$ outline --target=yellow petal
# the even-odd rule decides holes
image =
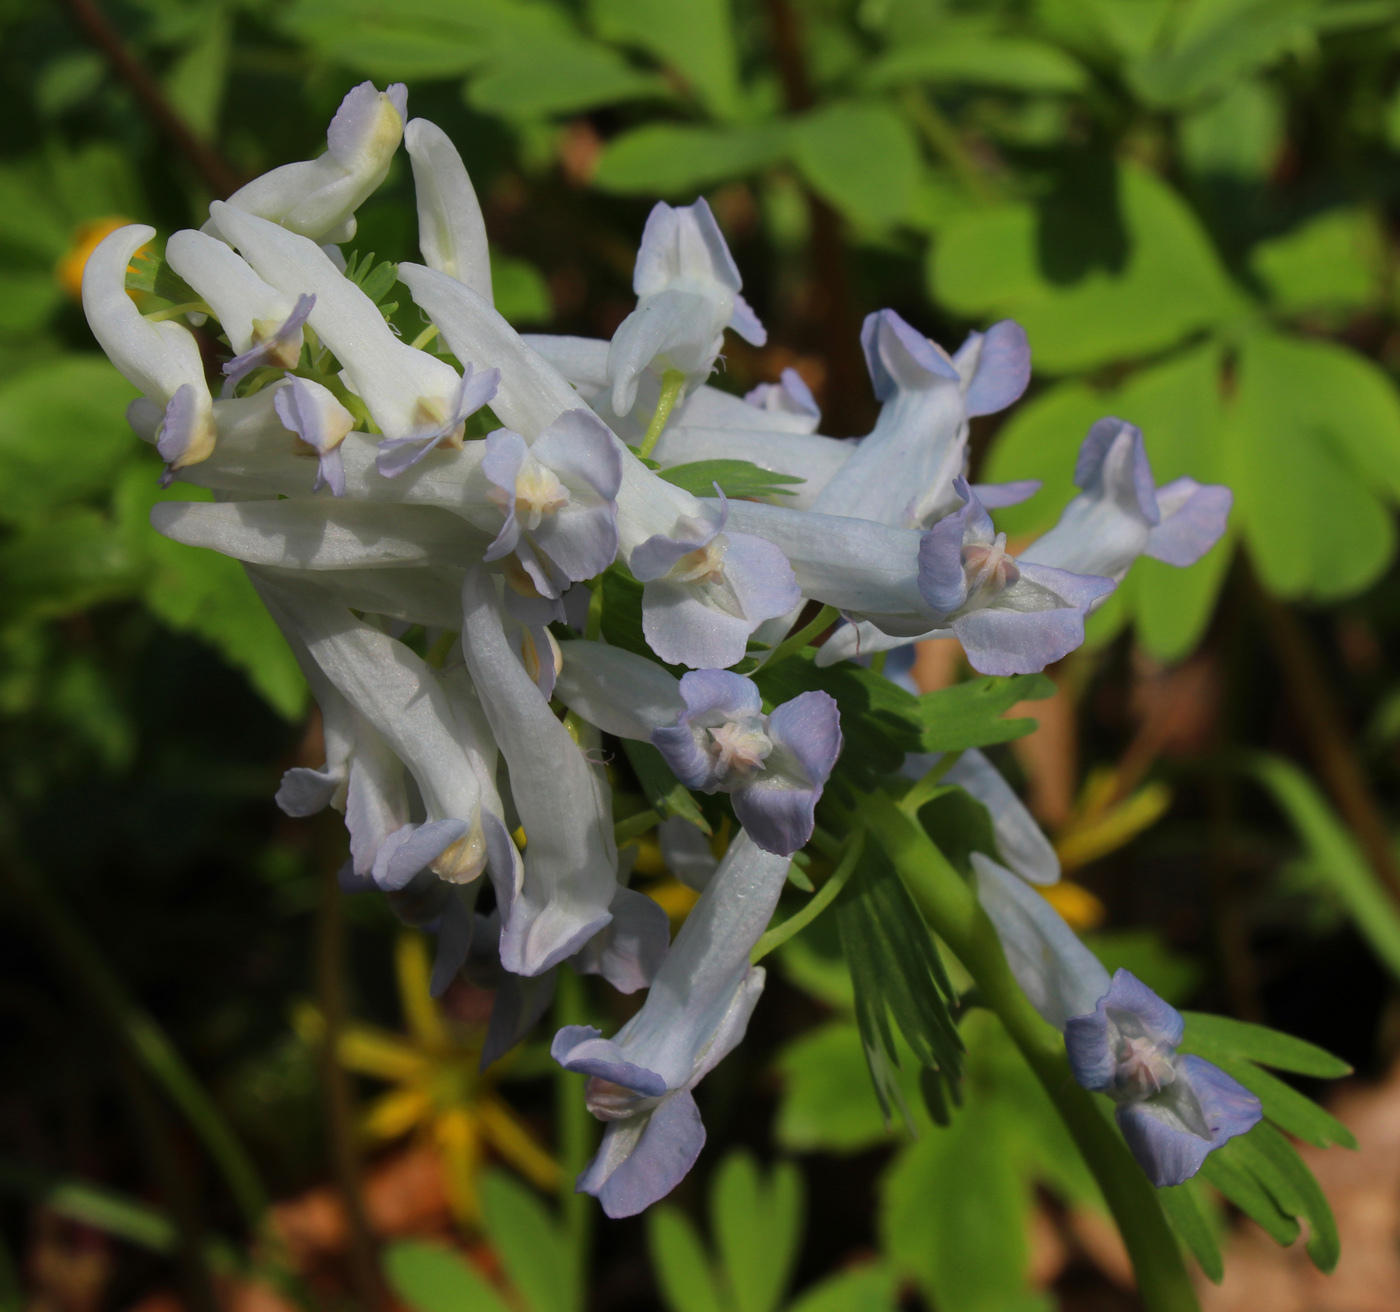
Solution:
[[[492,1096],[479,1101],[476,1111],[482,1133],[504,1160],[514,1166],[541,1190],[554,1190],[558,1185],[559,1167],[505,1104]]]
[[[363,1130],[371,1138],[383,1140],[398,1138],[419,1124],[427,1121],[431,1114],[431,1100],[419,1089],[397,1089],[383,1095],[369,1106],[363,1120]]]
[[[480,1219],[480,1204],[476,1181],[481,1162],[481,1144],[477,1126],[466,1108],[456,1108],[439,1115],[433,1123],[434,1138],[442,1155],[449,1199],[455,1216],[462,1224],[475,1224]]]
[[[431,967],[424,937],[417,933],[402,933],[396,942],[396,963],[401,1005],[406,1023],[416,1038],[426,1046],[436,1047],[446,1046],[448,1035],[436,1002],[431,996],[429,990]]]
[[[1161,818],[1171,804],[1172,792],[1165,784],[1153,783],[1144,787],[1123,801],[1102,812],[1088,811],[1072,821],[1055,844],[1063,870],[1070,871],[1083,866],[1125,845]]]
[[[1106,916],[1106,907],[1093,893],[1081,885],[1063,879],[1056,884],[1037,888],[1071,928],[1080,933],[1095,929],[1103,922]]]
[[[683,921],[698,900],[698,893],[678,880],[672,878],[648,886],[645,890],[646,894],[659,904],[666,913],[673,924]]]
[[[70,248],[60,259],[55,267],[55,277],[66,293],[77,302],[81,300],[83,275],[88,259],[98,244],[113,231],[130,224],[132,220],[117,216],[109,216],[82,224],[75,232]],[[150,247],[142,247],[143,252]]]
[[[338,1047],[338,1056],[341,1064],[351,1070],[395,1082],[423,1079],[426,1069],[425,1059],[418,1050],[399,1036],[368,1026],[356,1024],[348,1028],[342,1033]]]

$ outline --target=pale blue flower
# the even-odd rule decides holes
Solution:
[[[1115,1118],[1133,1154],[1155,1186],[1174,1186],[1194,1176],[1208,1154],[1231,1138],[1249,1131],[1263,1118],[1259,1098],[1211,1062],[1193,1055],[1177,1054],[1185,1032],[1184,1017],[1128,971],[1120,968],[1091,1013],[1069,1018],[1064,1036],[1074,1078],[1087,1089],[1107,1093],[1116,1103]]]
[[[643,583],[643,631],[649,645],[663,661],[695,667],[724,668],[744,658],[748,638],[763,621],[789,613],[801,597],[795,575],[781,549],[768,540],[742,532],[725,532],[730,506],[721,495],[719,507],[693,519],[683,519],[669,535],[656,535],[634,548],[629,562],[633,575]]]
[[[1140,429],[1111,416],[1095,422],[1081,447],[1073,480],[1082,492],[1067,505],[1057,525],[1022,552],[1021,560],[1120,580],[1138,555],[1147,555],[1175,566],[1189,566],[1206,553],[1224,533],[1233,497],[1229,489],[1183,478],[1157,489]]]
[[[675,725],[654,730],[650,738],[684,785],[707,793],[728,792],[740,823],[762,849],[787,856],[809,841],[814,827],[814,810],[842,747],[837,704],[826,692],[804,692],[765,716],[758,687],[747,678],[722,670],[695,670],[681,677],[679,689],[686,706]]]
[[[502,528],[484,556],[492,562],[513,553],[541,596],[557,601],[570,583],[592,578],[611,564],[617,552],[616,497],[621,481],[621,465],[613,438],[599,420],[586,409],[567,410],[528,446],[521,435],[503,428],[488,435],[481,469],[495,489],[494,495],[505,516]]]
[[[671,1191],[690,1169],[705,1143],[705,1130],[690,1089],[740,1042],[764,984],[764,969],[749,964],[749,952],[767,927],[786,878],[789,859],[765,852],[741,833],[687,918],[656,975],[642,1009],[609,1040],[589,1026],[567,1026],[555,1036],[551,1052],[564,1068],[590,1076],[585,1092],[590,1112],[608,1125],[600,1149],[579,1178],[577,1188],[598,1197],[607,1216],[634,1216]]]

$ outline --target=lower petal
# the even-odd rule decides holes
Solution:
[[[577,1190],[597,1196],[606,1214],[613,1219],[636,1215],[671,1192],[691,1169],[705,1144],[705,1130],[697,1107],[689,1091],[678,1091],[646,1115],[609,1124],[597,1155],[578,1179]]]

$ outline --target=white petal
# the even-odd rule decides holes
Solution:
[[[480,553],[488,540],[450,512],[428,507],[381,506],[339,499],[311,499],[206,503],[171,500],[156,503],[151,510],[151,525],[165,536],[188,545],[206,547],[249,563],[312,570],[360,569],[423,564],[449,565]]]
[[[554,695],[578,715],[608,734],[648,742],[654,729],[675,724],[685,707],[677,679],[659,664],[629,651],[596,642],[579,640],[560,644],[563,661],[555,683]]]
[[[444,131],[426,119],[413,119],[405,131],[405,145],[412,162],[419,226],[419,243],[426,265],[462,282],[489,302],[493,299],[488,243],[480,205],[460,155]]]
[[[588,763],[510,647],[504,632],[501,607],[493,579],[480,568],[469,569],[463,592],[462,645],[467,667],[510,773],[511,794],[526,834],[524,883],[506,919],[501,942],[502,965],[516,974],[538,975],[577,950],[611,919],[609,908],[616,888],[616,860],[609,795],[604,777]]]
[[[256,320],[284,321],[292,311],[293,299],[264,282],[227,244],[199,231],[181,230],[170,236],[166,248],[166,259],[170,265],[211,307],[237,355],[250,349]]]
[[[210,212],[223,235],[236,246],[261,277],[290,297],[310,292],[318,298],[309,318],[312,327],[343,365],[383,434],[390,439],[411,436],[425,424],[421,404],[449,412],[461,382],[453,368],[425,351],[416,350],[396,337],[371,299],[339,271],[316,243],[266,220],[243,213],[229,204],[214,202]]]
[[[1013,975],[1039,1013],[1061,1031],[1070,1017],[1091,1012],[1110,987],[1108,972],[1044,897],[1011,872],[979,852],[970,856],[976,874],[978,898],[998,931]]]

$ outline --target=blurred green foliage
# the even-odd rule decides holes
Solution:
[[[1305,849],[1293,881],[1311,906],[1302,933],[1256,881],[1265,927],[1315,936],[1318,905],[1340,907],[1378,959],[1400,975],[1400,918],[1348,823],[1284,753],[1296,745],[1256,636],[1239,630],[1238,552],[1273,595],[1312,607],[1318,633],[1361,632],[1380,658],[1328,654],[1344,711],[1372,728],[1367,768],[1387,782],[1400,714],[1385,662],[1400,636],[1394,513],[1400,486],[1395,214],[1400,184],[1400,2],[1380,0],[113,0],[100,11],[175,114],[240,177],[317,153],[338,99],[359,78],[408,81],[411,111],[438,120],[460,146],[487,210],[497,303],[516,326],[607,337],[629,307],[630,256],[650,201],[710,196],[774,345],[731,350],[720,386],[741,389],[797,362],[813,380],[836,434],[863,432],[873,412],[855,343],[861,314],[888,304],[950,346],[966,328],[1013,316],[1029,331],[1037,383],[999,429],[974,432],[981,476],[1043,479],[1039,496],[998,514],[1013,537],[1047,528],[1070,493],[1074,454],[1090,422],[1111,411],[1142,426],[1158,478],[1228,482],[1238,497],[1230,538],[1189,571],[1142,560],[1090,628],[1112,696],[1115,650],[1182,660],[1212,634],[1228,686],[1227,743],[1276,749],[1245,763],[1297,832],[1296,844],[1266,809],[1231,813],[1259,868]],[[94,348],[72,281],[94,223],[139,219],[167,233],[199,222],[213,192],[197,161],[169,143],[134,88],[62,4],[5,0],[0,15],[0,781],[5,859],[26,847],[132,988],[172,1030],[281,1191],[323,1173],[311,1051],[287,1033],[286,1010],[309,987],[306,936],[320,876],[339,856],[323,832],[289,839],[267,805],[308,703],[299,671],[234,562],[166,542],[146,525],[160,466],[121,422],[131,391]],[[829,1312],[894,1306],[900,1281],[950,1310],[1048,1307],[1028,1278],[1027,1224],[1038,1199],[1066,1212],[1103,1205],[1040,1088],[986,1012],[961,1019],[964,1105],[942,1129],[928,1116],[909,1033],[887,1035],[887,1094],[919,1136],[892,1135],[869,1089],[868,1053],[831,915],[777,954],[793,1024],[776,1038],[774,1136],[782,1151],[850,1167],[885,1152],[850,1204],[810,1194],[788,1160],[765,1170],[736,1148],[711,1172],[709,1241],[669,1203],[647,1225],[656,1286],[671,1312]],[[49,1159],[144,1189],[136,1152],[110,1149],[114,1077],[71,1056],[82,1009],[54,1002],[25,924],[7,914],[16,1104],[79,1110],[0,1120],[4,1154],[35,1143]],[[553,1279],[565,1241],[551,1211],[505,1176],[486,1177],[484,1231],[503,1269],[495,1284],[444,1249],[404,1242],[386,1252],[387,1278],[409,1306],[575,1312],[580,1287]],[[1170,952],[1157,928],[1221,903],[1195,883],[1209,801],[1143,842],[1144,865],[1172,861],[1184,889],[1168,908],[1118,892],[1116,916],[1155,928],[1102,936],[1100,952],[1178,1000],[1229,970]],[[1269,1143],[1245,1163],[1221,1156],[1214,1179],[1282,1240],[1307,1216],[1318,1264],[1336,1260],[1324,1207]],[[362,213],[354,249],[390,262],[416,255],[409,171],[401,159]],[[1313,1141],[1343,1141],[1337,1124],[1260,1066],[1333,1075],[1261,1050],[1247,1069],[1278,1127]],[[1192,1185],[1167,1201],[1176,1228],[1212,1277],[1220,1263],[1214,1194]],[[382,918],[364,909],[353,974],[359,1010],[383,1010]],[[978,683],[951,690],[973,733],[1019,700],[1051,691],[1042,681],[980,707]],[[168,1253],[170,1220],[94,1194],[123,1213],[129,1238]],[[718,1072],[735,1137],[763,1143],[768,1124]],[[701,813],[689,796],[630,757],[652,805]],[[1088,734],[1087,754],[1113,759],[1123,726],[1110,715]],[[958,749],[911,720],[911,747]]]

